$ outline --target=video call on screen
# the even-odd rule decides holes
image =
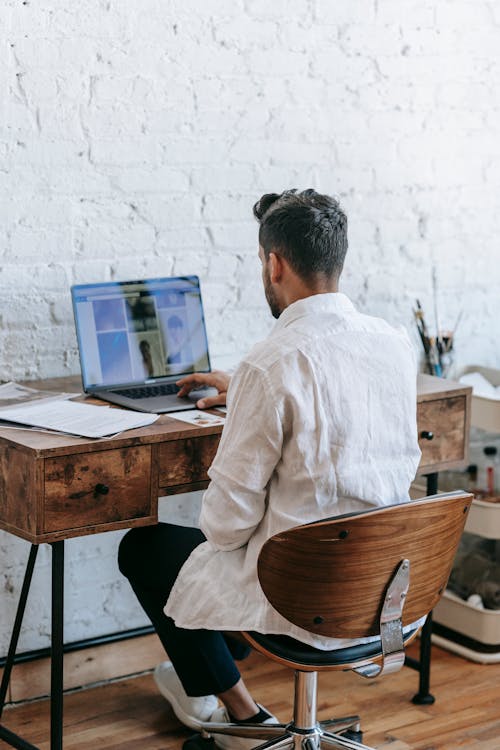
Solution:
[[[209,369],[206,337],[200,293],[196,276],[179,279],[80,287],[75,290],[75,306],[85,384],[91,386],[138,383],[151,379]]]

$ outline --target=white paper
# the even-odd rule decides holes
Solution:
[[[86,437],[95,438],[103,437],[127,430],[151,424],[157,420],[160,415],[130,411],[63,400],[43,400],[0,410],[0,419],[17,423]]]
[[[210,427],[216,425],[223,425],[225,421],[224,415],[217,415],[194,409],[196,410],[179,411],[167,414],[169,417],[201,427]]]
[[[470,372],[472,373],[467,373],[460,377],[460,382],[473,387],[473,395],[494,400],[500,400],[500,388],[493,386],[480,372]]]

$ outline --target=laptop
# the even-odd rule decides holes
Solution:
[[[215,394],[215,389],[209,388],[192,391],[187,398],[178,399],[175,382],[184,375],[195,372],[209,372],[211,368],[199,280],[198,276],[185,276],[143,280],[75,285],[71,289],[84,393],[139,411],[155,413],[170,412],[195,408],[195,403],[200,397]]]

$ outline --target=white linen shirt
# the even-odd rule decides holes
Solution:
[[[164,610],[179,627],[191,629],[246,630],[287,635],[321,649],[338,648],[362,641],[321,637],[292,625],[270,606],[257,579],[257,559],[263,543],[273,535],[294,526],[332,516],[407,501],[409,486],[415,475],[420,456],[416,424],[416,358],[405,330],[392,328],[386,321],[359,313],[343,293],[325,293],[299,300],[285,309],[268,338],[254,347],[234,372],[227,395],[227,417],[216,456],[209,471],[211,482],[203,498],[200,525],[208,540],[193,551],[180,572]]]

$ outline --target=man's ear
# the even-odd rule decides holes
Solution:
[[[270,279],[272,283],[276,283],[280,281],[282,277],[284,268],[284,264],[282,256],[277,254],[273,252],[270,252],[268,261],[269,265],[269,269]]]

